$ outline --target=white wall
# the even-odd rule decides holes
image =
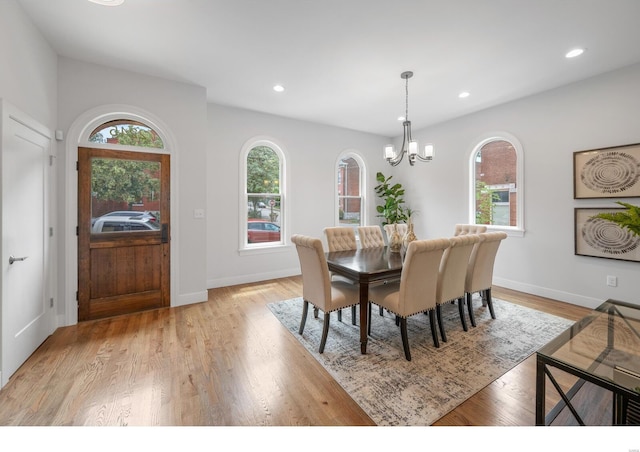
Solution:
[[[12,0],[1,0],[0,6],[0,96],[26,113],[51,130],[55,130],[57,119],[57,56],[49,44],[22,11],[21,7]]]
[[[176,282],[172,286],[172,306],[206,300],[206,219],[194,219],[194,210],[206,208],[206,144],[207,140],[206,119],[206,91],[201,87],[142,75],[60,57],[59,62],[59,128],[65,131],[65,153],[73,157],[77,152],[78,134],[73,131],[78,119],[105,105],[124,105],[150,113],[167,127],[176,147],[172,151],[172,170],[176,171],[175,179],[172,178],[172,206],[177,207],[172,212],[172,251],[171,262],[172,272],[177,271]],[[65,194],[65,185],[76,177],[65,155],[60,155],[60,192]],[[76,250],[74,236],[70,236],[61,248],[61,262],[74,262]],[[61,217],[68,216],[67,212],[76,212],[77,204],[74,195],[67,194],[60,207]],[[75,228],[75,224],[65,224],[66,231]],[[73,270],[72,266],[66,269],[67,279]],[[77,185],[71,182],[72,190],[77,190]]]
[[[436,147],[435,161],[428,164],[419,163],[411,168],[403,163],[394,170],[395,178],[407,187],[407,202],[420,212],[416,220],[416,233],[421,238],[433,238],[451,233],[454,224],[468,222],[468,163],[470,154],[481,137],[490,132],[505,131],[516,137],[524,147],[525,191],[525,237],[509,237],[502,245],[497,259],[494,276],[496,284],[593,308],[609,297],[638,304],[640,263],[629,262],[574,255],[574,207],[615,207],[614,200],[573,200],[573,152],[640,142],[640,64],[631,67],[487,110],[415,132],[413,136],[421,142],[432,141]],[[606,275],[618,276],[618,287],[606,287]],[[637,197],[626,201],[638,204]]]
[[[334,224],[335,180],[336,163],[340,153],[348,149],[358,151],[363,157],[368,169],[369,193],[372,197],[375,174],[381,164],[382,147],[387,140],[378,136],[238,109],[209,104],[208,110],[208,160],[207,175],[209,199],[207,209],[209,213],[207,258],[208,284],[210,288],[299,274],[298,258],[294,248],[290,246],[283,250],[264,253],[239,254],[240,211],[240,160],[241,151],[246,142],[255,137],[271,137],[282,147],[287,156],[289,225],[288,236],[298,233],[322,237],[324,227]]]

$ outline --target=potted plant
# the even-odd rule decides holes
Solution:
[[[640,237],[640,206],[636,206],[628,203],[617,201],[616,203],[626,208],[624,211],[612,213],[600,213],[594,217],[617,223],[616,224],[622,228],[626,228],[634,234]]]
[[[406,222],[407,218],[407,210],[403,205],[405,202],[403,196],[405,191],[400,183],[391,184],[391,180],[393,176],[385,177],[381,172],[377,172],[376,179],[378,185],[374,188],[377,195],[383,200],[384,204],[376,207],[378,213],[378,217],[384,218],[382,225]]]

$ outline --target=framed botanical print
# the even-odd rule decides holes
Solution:
[[[574,180],[574,199],[640,197],[640,143],[630,145],[575,152],[573,156]]]
[[[640,237],[627,229],[621,227],[614,222],[596,217],[600,213],[613,213],[625,210],[618,208],[575,208],[575,255],[577,255],[640,262]]]

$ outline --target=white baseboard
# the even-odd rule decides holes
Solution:
[[[588,297],[566,292],[533,285],[517,282],[501,278],[494,278],[493,283],[498,286],[555,300],[561,301],[588,308],[593,309],[600,305],[604,300]]]
[[[176,302],[172,302],[171,307],[175,307],[187,305],[202,302],[206,302],[208,299],[208,294],[206,290],[204,291],[197,292],[185,294],[178,295]]]
[[[231,286],[235,285],[251,283],[287,277],[300,275],[300,268],[292,268],[292,269],[269,272],[251,274],[234,276],[235,277],[219,278],[209,279],[207,282],[207,288],[211,289],[214,288]]]

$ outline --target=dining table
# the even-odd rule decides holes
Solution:
[[[360,331],[361,353],[366,354],[368,338],[368,318],[369,288],[371,284],[381,283],[385,281],[397,280],[401,277],[404,253],[391,251],[387,245],[382,247],[361,248],[353,250],[325,252],[329,271],[342,276],[353,281],[359,285]]]

